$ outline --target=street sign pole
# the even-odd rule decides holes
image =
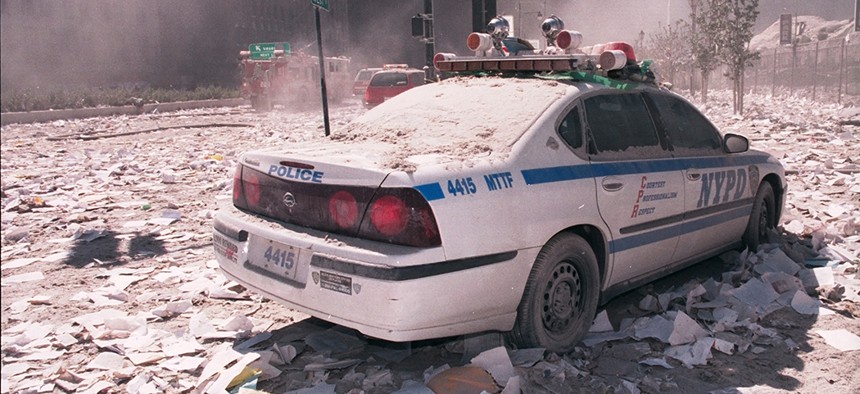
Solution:
[[[325,136],[330,136],[330,126],[328,109],[325,76],[325,63],[323,53],[321,33],[320,14],[318,6],[314,6],[315,16],[316,32],[317,36],[318,52],[320,72],[320,79],[322,103],[323,108],[324,120]]]

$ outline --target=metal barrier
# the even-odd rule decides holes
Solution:
[[[760,50],[760,58],[753,66],[746,69],[744,85],[746,93],[778,95],[802,95],[817,101],[841,103],[847,99],[854,102],[860,101],[860,36],[852,34],[853,42],[842,39],[829,40]],[[711,73],[708,83],[708,89],[732,89],[732,83],[727,66],[720,66]],[[678,70],[671,80],[676,91],[688,93],[690,85],[690,69]],[[701,76],[699,70],[694,70],[695,77],[694,86],[698,93],[701,89]]]

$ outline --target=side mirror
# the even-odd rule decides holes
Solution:
[[[740,135],[734,134],[729,133],[724,136],[723,143],[724,151],[728,153],[740,153],[745,152],[749,150],[749,141],[747,138]]]

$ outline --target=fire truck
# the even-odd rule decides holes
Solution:
[[[275,104],[294,106],[310,103],[313,98],[320,99],[320,90],[319,61],[317,56],[311,56],[300,51],[292,54],[288,43],[249,44],[249,50],[240,51],[239,57],[242,82],[241,89],[241,96],[249,101],[255,110],[263,112],[271,110]],[[332,102],[337,102],[351,95],[352,79],[349,70],[350,59],[346,57],[325,57],[326,83],[328,99]]]

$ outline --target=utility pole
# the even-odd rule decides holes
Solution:
[[[328,108],[328,102],[325,78],[325,60],[323,51],[321,31],[321,26],[319,9],[322,8],[328,11],[331,9],[327,0],[311,0],[314,9],[318,52],[321,93],[324,121],[324,132],[327,137],[330,135],[330,124]]]
[[[435,52],[434,21],[432,0],[424,0],[423,13],[419,13],[411,18],[411,22],[412,36],[425,44],[425,64],[423,68],[425,73],[425,78],[430,79],[435,79],[435,69],[433,63]]]
[[[433,60],[435,53],[434,25],[432,0],[424,0],[424,14],[430,19],[425,24],[425,50],[425,66],[429,72],[435,74]],[[434,79],[432,75],[427,75],[430,79]]]

